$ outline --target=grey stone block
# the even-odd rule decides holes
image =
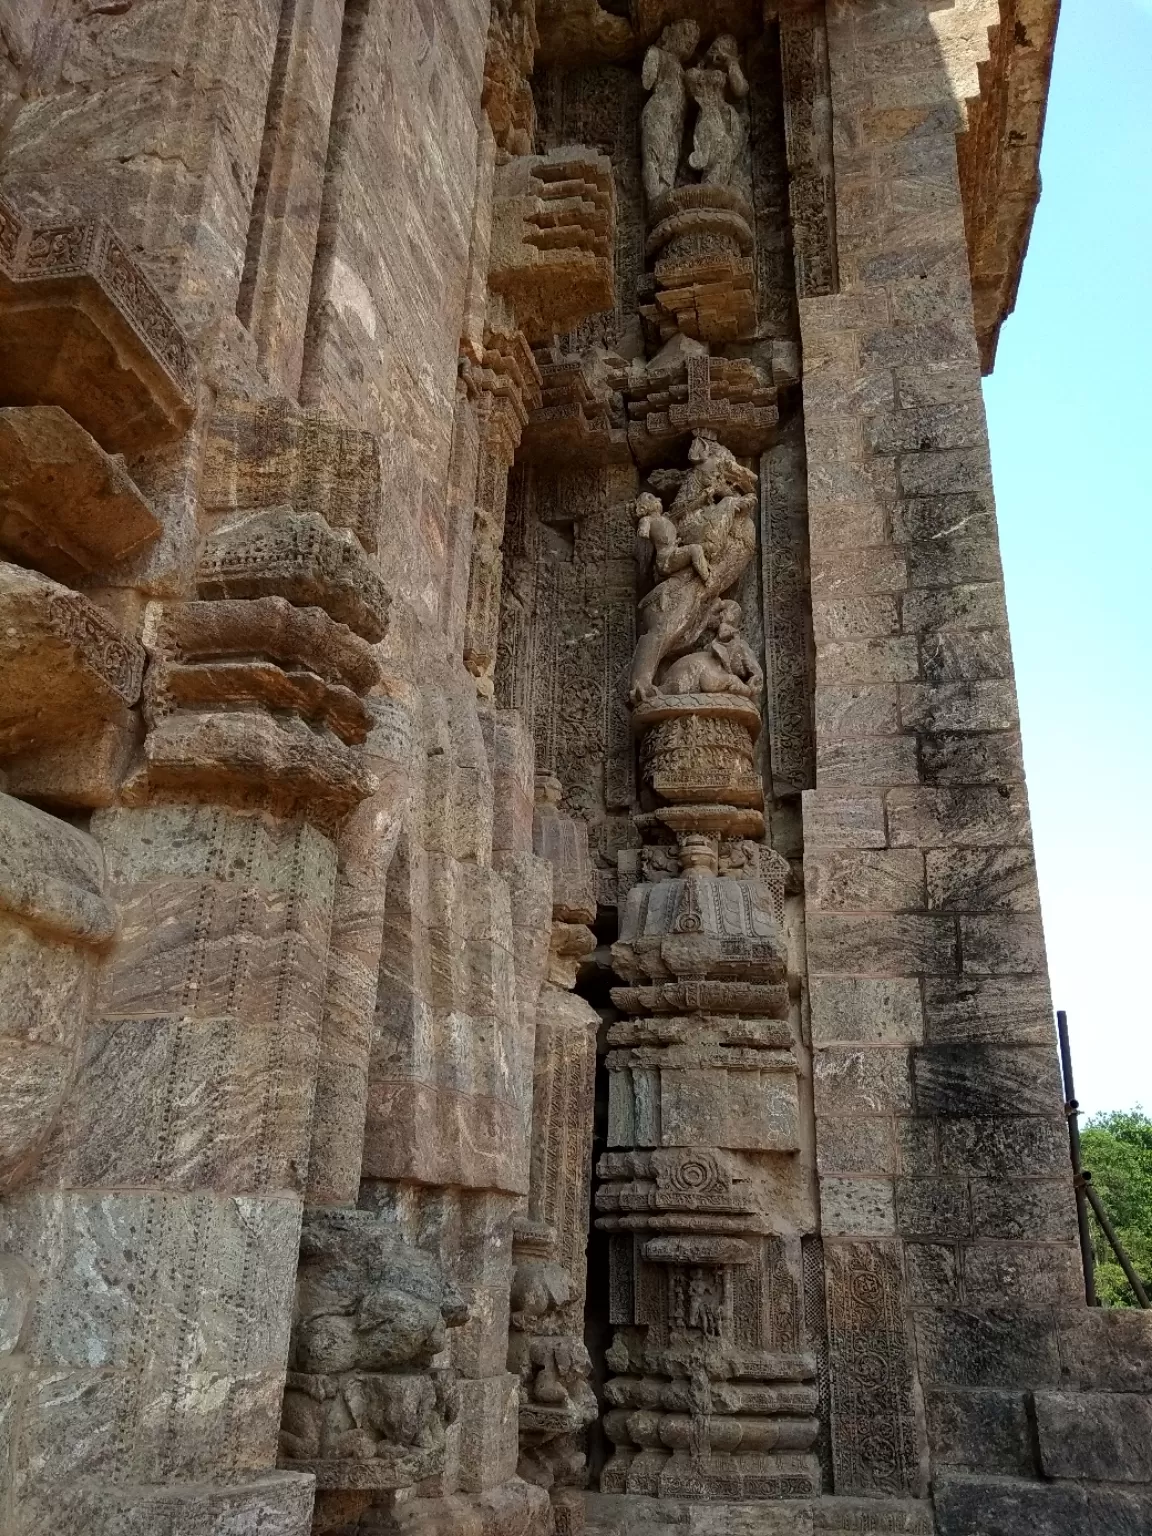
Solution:
[[[919,1044],[924,1036],[919,982],[915,980],[855,977],[814,977],[811,983],[811,1024],[813,1044],[819,1046],[841,1043],[886,1044]]]
[[[956,934],[952,918],[915,914],[857,916],[814,912],[809,918],[807,929],[810,967],[814,973],[841,973],[882,976],[909,976],[919,974],[954,974],[957,968]]]
[[[820,1183],[821,1229],[826,1236],[850,1236],[885,1237],[894,1235],[897,1229],[892,1179],[865,1177],[822,1177]]]
[[[817,1114],[887,1114],[905,1112],[910,1108],[910,1087],[907,1051],[900,1049],[865,1047],[854,1049],[833,1046],[814,1052],[813,1067],[815,1105]]]
[[[973,1180],[971,1185],[974,1232],[975,1236],[1018,1241],[1074,1241],[1076,1233],[1074,1198],[1070,1175],[1060,1178],[994,1178],[990,1180]]]
[[[940,1152],[942,1166],[951,1173],[990,1177],[995,1182],[989,1187],[994,1191],[1004,1177],[1034,1178],[1047,1174],[1068,1175],[1069,1155],[1066,1123],[1065,1119],[1024,1117],[1016,1119],[949,1119],[939,1122]]]
[[[810,791],[804,794],[804,819],[805,841],[807,847],[883,848],[887,842],[884,800],[879,793],[837,793],[833,791]]]
[[[923,733],[919,739],[919,756],[922,780],[927,785],[944,787],[998,785],[1024,782],[1023,759],[1019,731],[1013,730],[988,733]]]
[[[1007,616],[1003,588],[998,579],[980,582],[906,592],[901,603],[904,632],[910,633],[947,628],[965,629],[1007,624]]]
[[[1043,1044],[1055,1049],[1055,1027],[1049,991],[1044,979],[964,977],[956,980],[933,977],[924,981],[925,1037],[928,1043],[1017,1044]]]
[[[1152,1312],[1133,1309],[1099,1309],[1077,1308],[1061,1315],[1061,1343],[1069,1383],[1111,1391],[1152,1393]]]
[[[898,847],[948,847],[1029,846],[1030,842],[1026,796],[1021,786],[1001,785],[996,787],[892,789],[886,797],[891,846]]]
[[[983,1391],[934,1391],[926,1394],[926,1410],[933,1455],[937,1464],[1004,1475],[1029,1476],[1037,1472],[1025,1397],[1022,1393]]]
[[[934,1494],[939,1536],[1088,1536],[1088,1507],[1085,1492],[1075,1487],[1045,1485],[1038,1482],[945,1476],[936,1478]]]
[[[1039,915],[996,915],[992,916],[965,916],[960,918],[961,952],[964,972],[979,975],[1033,975],[1046,973],[1043,927]]]
[[[898,684],[882,684],[833,687],[822,687],[817,693],[815,705],[815,720],[818,739],[821,744],[864,736],[897,734],[900,730],[898,695]]]
[[[1013,729],[1019,722],[1014,684],[1009,680],[995,679],[978,681],[958,681],[936,680],[924,683],[903,683],[900,688],[901,725],[904,729],[934,732],[994,732]],[[927,664],[924,673],[930,675]]]
[[[1007,626],[979,630],[948,629],[920,633],[920,650],[922,675],[928,683],[941,687],[967,682],[975,688],[984,680],[1011,679],[1013,674],[1011,646]],[[1000,695],[988,690],[978,695],[985,707],[1015,715],[1015,701],[1008,707]],[[994,728],[990,721],[984,728]]]
[[[893,1122],[890,1116],[823,1116],[817,1125],[817,1166],[820,1175],[841,1174],[892,1176],[896,1173],[897,1151],[893,1133]]]
[[[962,1238],[970,1235],[972,1222],[967,1181],[952,1179],[903,1177],[896,1184],[896,1202],[898,1229],[905,1237],[939,1237]]]
[[[927,1045],[913,1049],[912,1068],[916,1114],[958,1115],[967,1118],[991,1116],[1049,1115],[1063,1102],[1056,1054],[1040,1047],[1016,1047],[972,1044],[963,1046]]]
[[[314,1489],[312,1477],[297,1473],[271,1472],[265,1476],[228,1486],[213,1487],[174,1484],[166,1487],[70,1487],[21,1502],[10,1536],[59,1536],[63,1533],[106,1536],[242,1536],[259,1531],[259,1536],[308,1536],[311,1531]]]
[[[915,1319],[924,1383],[944,1387],[989,1387],[1026,1389],[1060,1385],[1062,1378],[1057,1317],[1051,1312],[997,1309],[983,1310],[942,1309],[934,1313],[922,1313]]]
[[[967,537],[987,537],[995,535],[994,510],[987,495],[976,492],[949,496],[931,496],[927,497],[905,496],[899,500],[893,514],[893,538],[898,543],[921,542],[952,534],[960,527]]]
[[[961,1284],[959,1250],[954,1244],[927,1242],[909,1242],[905,1249],[905,1262],[910,1299],[916,1304],[936,1307],[957,1303],[961,1300]]]
[[[941,1171],[938,1141],[939,1122],[932,1118],[900,1117],[896,1123],[896,1132],[900,1153],[900,1172],[910,1177],[929,1177]]]
[[[1116,1393],[1035,1393],[1036,1419],[1042,1469],[1047,1477],[1107,1482],[1152,1483],[1152,1400],[1143,1395]]]
[[[907,734],[884,737],[867,737],[857,740],[820,744],[817,756],[817,769],[822,786],[833,787],[837,785],[872,786],[888,786],[896,784],[917,784],[920,779],[917,757],[917,744],[914,736]]]
[[[999,552],[996,542],[990,539],[956,537],[912,543],[902,547],[907,561],[907,585],[911,588],[942,588],[1002,581],[1002,575]]]
[[[919,657],[916,639],[911,636],[896,636],[891,638],[827,641],[817,649],[817,686],[860,683],[907,683],[919,676]]]
[[[829,911],[884,912],[891,913],[923,910],[925,904],[924,856],[917,850],[882,850],[815,851],[805,862],[805,880],[808,899],[812,909]]]
[[[1018,912],[1036,912],[1039,902],[1034,857],[1029,847],[1011,848],[930,850],[926,856],[928,906],[933,909],[977,913],[993,911]]]
[[[1077,1305],[1083,1298],[1083,1279],[1078,1249],[1070,1244],[1014,1243],[977,1242],[963,1250],[964,1291],[966,1299],[973,1304],[998,1303],[1059,1304]]]

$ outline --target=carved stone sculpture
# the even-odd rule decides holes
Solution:
[[[444,1429],[455,1413],[450,1377],[433,1366],[447,1342],[445,1329],[466,1322],[467,1310],[432,1256],[397,1240],[371,1212],[320,1209],[306,1216],[302,1235],[289,1371],[281,1428],[281,1454],[286,1466],[314,1471],[320,1489],[391,1489],[421,1480],[442,1467],[445,1449]]]
[[[756,476],[741,465],[730,451],[705,436],[696,437],[689,454],[691,468],[684,474],[665,472],[660,485],[679,484],[667,517],[653,518],[648,502],[641,518],[657,551],[658,570],[669,572],[641,601],[639,611],[640,634],[633,661],[630,690],[634,703],[656,695],[655,674],[665,657],[689,650],[705,631],[715,611],[713,604],[737,582],[755,551],[754,513]]]
[[[687,98],[684,67],[699,43],[700,29],[695,21],[683,20],[666,27],[658,42],[648,49],[643,65],[642,84],[651,93],[644,107],[641,121],[644,185],[650,208],[676,185],[686,118]]]
[[[763,672],[753,652],[739,631],[742,613],[739,603],[731,600],[723,600],[717,604],[715,636],[707,646],[678,659],[665,670],[659,681],[659,689],[662,694],[735,693],[750,699],[756,698],[763,684]]]
[[[706,185],[731,186],[747,152],[748,133],[745,115],[728,98],[729,92],[738,102],[748,96],[749,87],[741,68],[736,40],[730,35],[722,33],[709,48],[701,64],[684,72],[687,88],[699,110],[689,163]]]

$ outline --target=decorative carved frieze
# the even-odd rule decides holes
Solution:
[[[836,1492],[871,1496],[919,1492],[921,1480],[913,1366],[900,1257],[895,1244],[882,1242],[827,1240],[824,1244],[831,1408],[831,1438]]]
[[[144,700],[147,731],[141,763],[126,789],[130,799],[174,795],[268,809],[279,815],[302,816],[329,831],[376,787],[362,751],[372,720],[362,699],[381,675],[371,648],[386,632],[390,600],[386,585],[365,552],[378,537],[381,487],[375,438],[283,401],[253,402],[225,398],[210,425],[202,492],[206,512],[215,516],[202,546],[195,579],[200,601],[152,605],[146,634],[152,658]]]
[[[366,550],[376,552],[382,514],[382,492],[379,448],[375,434],[351,427],[320,410],[302,408],[283,398],[255,401],[228,396],[217,403],[206,438],[200,496],[202,508],[211,515],[288,506],[299,513],[319,515],[331,528],[351,531]]]
[[[68,413],[55,405],[0,408],[0,550],[62,582],[74,584],[93,573],[106,571],[156,537],[161,525],[119,459],[109,455]]]
[[[785,131],[790,182],[789,191],[797,294],[802,299],[834,294],[838,286],[835,215],[835,184],[831,90],[824,0],[798,0],[779,9],[780,43],[784,91]]]
[[[96,805],[108,803],[114,793],[131,737],[128,710],[140,697],[145,652],[142,646],[86,597],[46,577],[13,565],[0,563],[0,670],[5,682],[0,694],[0,758],[12,791],[56,804]]]
[[[196,396],[198,369],[193,351],[166,305],[110,226],[102,220],[39,226],[24,220],[10,202],[0,198],[0,405],[59,405],[111,452],[134,453],[181,434],[191,421]]]

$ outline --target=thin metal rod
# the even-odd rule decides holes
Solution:
[[[1091,1173],[1085,1172],[1081,1177],[1084,1191],[1096,1217],[1120,1264],[1141,1308],[1150,1309],[1152,1304],[1144,1287],[1108,1217],[1100,1198],[1091,1182]]]
[[[1095,1283],[1095,1267],[1086,1197],[1086,1182],[1083,1175],[1078,1117],[1079,1109],[1075,1095],[1070,1045],[1066,1011],[1057,1011],[1057,1021],[1065,1101],[1064,1108],[1067,1124],[1077,1215],[1077,1222],[1084,1280],[1086,1305],[1094,1307],[1099,1305]]]

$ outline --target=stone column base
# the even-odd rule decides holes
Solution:
[[[670,1528],[680,1536],[861,1536],[882,1533],[886,1536],[933,1536],[936,1531],[931,1503],[924,1501],[824,1497],[810,1500],[717,1502],[588,1493],[586,1497],[586,1536],[669,1536]]]
[[[22,1501],[14,1513],[10,1536],[48,1536],[69,1531],[86,1536],[236,1536],[240,1532],[259,1532],[261,1536],[311,1536],[314,1481],[308,1476],[283,1472],[274,1472],[229,1486],[185,1484],[154,1486],[75,1485]]]

